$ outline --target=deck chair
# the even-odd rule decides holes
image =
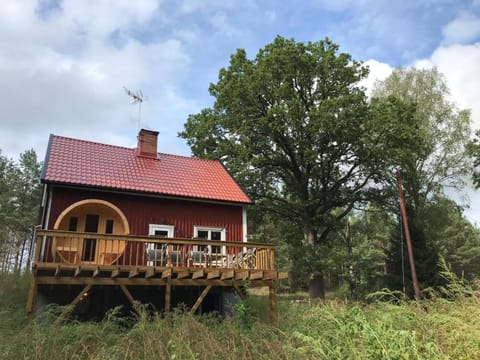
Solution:
[[[167,244],[149,243],[151,244],[147,244],[147,265],[150,266],[165,266],[167,262]]]
[[[247,249],[246,251],[233,255],[228,261],[227,267],[239,268],[244,269],[255,269],[256,267],[256,248],[252,248],[254,249]]]

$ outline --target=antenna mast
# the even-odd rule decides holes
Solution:
[[[125,93],[133,99],[132,104],[136,104],[137,103],[139,104],[138,113],[138,129],[140,129],[141,117],[141,107],[142,103],[147,99],[145,99],[141,90],[133,91],[129,90],[128,88],[124,87]]]

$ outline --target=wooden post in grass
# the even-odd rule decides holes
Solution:
[[[272,325],[277,325],[277,314],[276,293],[276,288],[275,283],[276,282],[272,281],[269,287],[269,291],[270,309],[270,318]]]
[[[398,188],[400,199],[400,205],[405,234],[406,236],[407,248],[409,256],[412,279],[415,297],[417,301],[420,300],[420,293],[416,271],[413,250],[410,235],[409,229],[406,209],[404,197],[401,180],[400,173],[401,172],[397,172],[397,180]]]
[[[27,310],[28,320],[31,324],[32,320],[33,322],[35,303],[36,303],[37,291],[37,284],[35,275],[34,275],[32,271],[30,282],[30,285],[27,302]]]
[[[170,278],[167,278],[166,284],[165,287],[165,313],[167,313],[170,311],[171,303],[171,287]]]

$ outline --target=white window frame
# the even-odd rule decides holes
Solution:
[[[167,238],[173,238],[174,236],[174,227],[173,225],[153,224],[149,224],[149,236],[155,236],[155,231],[159,230],[162,231],[167,231]],[[154,243],[147,243],[146,247],[148,252],[149,251],[153,251],[156,247]],[[152,262],[147,260],[147,265],[149,266],[153,266],[153,260]]]
[[[174,226],[172,225],[153,224],[149,224],[149,235],[151,236],[155,236],[155,231],[159,230],[162,231],[167,231],[168,235],[166,236],[169,238],[173,238],[174,236]]]
[[[209,235],[207,240],[212,240],[211,237],[211,233],[212,231],[221,233],[221,236],[220,241],[226,241],[226,229],[224,228],[211,227],[203,226],[194,226],[194,238],[198,238],[198,232],[201,231],[208,231]],[[221,255],[226,255],[226,246],[221,246]],[[209,245],[209,252],[211,252],[211,248]]]

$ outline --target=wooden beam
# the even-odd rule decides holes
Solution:
[[[232,279],[233,278],[235,273],[233,269],[229,270],[226,270],[222,272],[221,276],[221,280],[230,279]]]
[[[271,322],[273,325],[277,325],[277,313],[276,294],[276,289],[275,284],[273,281],[269,288],[270,311],[270,318]]]
[[[277,279],[278,275],[276,271],[265,271],[263,275],[263,280],[273,280]]]
[[[245,294],[245,292],[235,283],[234,282],[233,286],[238,295],[240,296],[241,300],[245,301],[247,298],[247,294]]]
[[[207,285],[209,286],[205,287],[201,294],[193,306],[191,310],[191,313],[194,314],[201,304],[208,293],[212,287],[212,285]]]
[[[59,325],[65,318],[74,309],[76,305],[80,302],[87,296],[88,296],[88,293],[92,287],[92,285],[88,285],[84,287],[84,288],[75,298],[71,303],[71,308],[69,308],[62,312],[59,316],[54,323],[54,325]]]
[[[207,279],[215,279],[220,277],[220,271],[218,270],[214,270],[212,271],[207,273]]]
[[[177,275],[176,279],[181,279],[186,278],[190,276],[190,272],[188,271],[180,271],[182,272],[178,272]]]
[[[205,275],[205,273],[203,269],[199,269],[201,270],[196,271],[193,273],[192,274],[192,279],[194,279],[203,278]]]
[[[153,268],[150,268],[145,271],[145,278],[149,279],[150,278],[154,276],[155,274],[155,272]]]
[[[278,278],[279,280],[288,279],[288,273],[286,272],[279,272],[278,274]]]
[[[144,277],[131,278],[125,277],[119,277],[115,278],[107,277],[102,277],[92,278],[91,276],[87,277],[64,277],[42,276],[37,278],[37,285],[56,285],[60,286],[65,285],[113,285],[117,286],[121,284],[129,286],[164,286],[166,283],[166,279],[156,278],[145,279]],[[169,279],[172,286],[206,286],[210,285],[227,287],[232,286],[232,280],[211,279],[201,278],[193,279],[189,278],[179,279],[174,279],[166,278]],[[249,283],[249,287],[257,287],[268,286],[271,284],[271,280],[266,281],[262,280],[251,280]]]
[[[263,277],[263,271],[251,271],[249,277],[250,280],[255,280],[264,278]]]
[[[84,288],[71,303],[71,305],[75,306],[76,305],[81,301],[87,296],[88,296],[88,293],[92,287],[92,285],[88,285],[84,287]]]
[[[111,273],[111,277],[114,278],[118,277],[120,275],[120,271],[119,268],[115,268],[117,269],[113,269]]]
[[[248,270],[238,270],[236,271],[235,272],[235,280],[246,280],[248,278],[249,274]]]
[[[129,278],[133,278],[137,276],[139,274],[139,270],[137,266],[136,268],[135,268],[131,270],[130,270],[129,274]]]
[[[161,277],[162,279],[169,278],[171,277],[172,273],[172,269],[171,268],[164,270],[162,273]]]
[[[125,285],[119,285],[122,291],[129,301],[134,308],[135,308],[135,300],[128,289]]]
[[[80,275],[81,271],[82,271],[80,266],[77,266],[74,273],[74,276],[77,277]]]
[[[170,278],[168,278],[165,287],[165,311],[167,314],[170,310],[171,304],[171,287]]]
[[[59,276],[61,271],[61,269],[60,265],[57,265],[56,269],[55,270],[55,276]]]
[[[94,278],[98,276],[100,273],[100,267],[97,266],[92,275],[93,278],[94,276]]]

